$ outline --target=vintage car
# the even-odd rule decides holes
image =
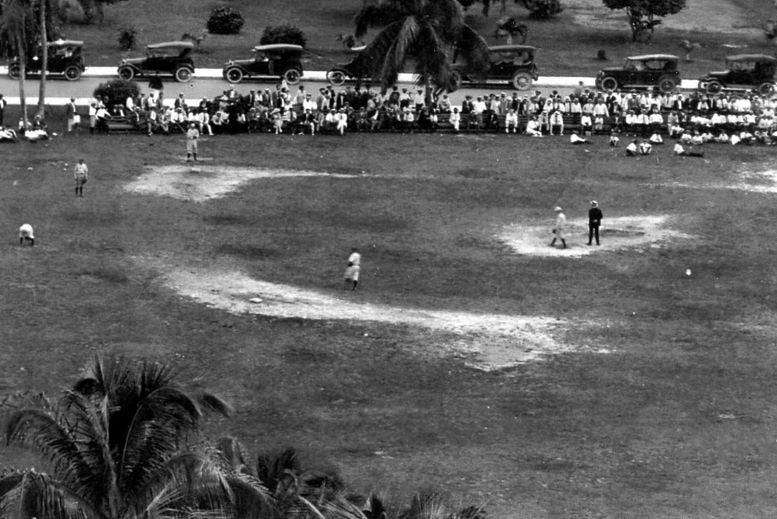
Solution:
[[[599,90],[612,91],[622,88],[656,88],[664,93],[674,91],[681,83],[681,76],[677,68],[679,57],[668,54],[653,54],[627,57],[623,67],[611,67],[600,70],[596,78],[596,85]]]
[[[178,82],[188,82],[193,76],[195,69],[191,54],[194,44],[188,41],[174,41],[148,45],[145,57],[123,59],[117,70],[119,76],[127,81],[139,76],[146,76],[158,74],[171,74]]]
[[[253,47],[254,57],[249,59],[239,60],[231,60],[223,65],[223,78],[232,83],[237,83],[247,78],[282,78],[289,84],[298,84],[303,73],[301,61],[304,50],[302,46],[291,44],[269,44]]]
[[[499,45],[489,47],[489,63],[484,72],[474,73],[465,66],[457,63],[454,58],[453,71],[450,90],[453,91],[465,85],[472,85],[500,83],[508,82],[515,89],[524,90],[530,87],[533,81],[537,80],[539,76],[535,61],[536,47],[525,45]]]
[[[365,61],[363,55],[359,54],[352,60],[345,64],[337,65],[327,71],[326,76],[329,83],[334,86],[340,86],[344,84],[346,80],[355,80],[357,84],[363,81],[368,82],[370,81],[369,65]]]
[[[74,81],[79,79],[85,69],[82,53],[83,41],[58,39],[47,44],[47,75],[60,74],[67,80]],[[42,61],[37,55],[27,60],[25,71],[27,75],[41,75]],[[15,79],[19,77],[21,68],[18,58],[9,64],[8,70],[9,76]]]
[[[756,90],[762,95],[769,95],[775,91],[775,73],[777,69],[777,57],[761,54],[730,55],[726,59],[726,70],[710,72],[699,80],[699,89],[708,93],[713,94],[726,90]]]

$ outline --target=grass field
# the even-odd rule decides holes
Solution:
[[[704,160],[672,158],[667,147],[646,158],[628,159],[599,139],[588,148],[570,146],[565,139],[530,139],[499,135],[391,135],[298,137],[260,135],[211,138],[202,143],[203,166],[172,184],[180,198],[128,191],[144,175],[181,169],[183,144],[178,137],[74,136],[37,144],[5,145],[0,184],[1,335],[2,393],[33,389],[53,394],[74,378],[91,355],[110,352],[174,363],[189,389],[207,388],[230,400],[238,410],[234,419],[209,424],[210,436],[236,434],[254,453],[288,445],[299,447],[312,462],[337,466],[357,491],[388,488],[400,498],[423,486],[438,486],[469,502],[484,502],[495,517],[763,517],[775,514],[775,349],[775,188],[772,148],[708,147]],[[551,322],[546,335],[565,352],[490,372],[471,367],[479,354],[499,344],[486,326],[473,332],[431,327],[405,316],[431,312],[456,312],[476,322],[497,314]],[[518,254],[503,238],[522,229],[534,229],[526,240],[549,241],[553,205],[562,204],[570,220],[583,218],[590,199],[598,199],[605,214],[602,246],[583,256],[567,257],[558,252]],[[225,300],[181,296],[182,279],[232,301],[250,296],[229,292],[242,277],[268,283],[288,314],[234,313],[218,308]],[[264,177],[237,184],[221,196],[197,202],[187,199],[238,169],[263,170]],[[356,293],[340,289],[343,265],[352,244],[363,249],[363,281]],[[297,290],[320,298],[349,319],[313,319],[310,308],[282,296]],[[83,200],[73,197],[70,166],[84,156],[92,171]],[[23,221],[36,226],[36,247],[19,248],[14,232]],[[660,235],[655,227],[618,227],[616,217],[656,222],[675,234]],[[34,462],[18,451],[5,449],[4,466]],[[275,170],[318,172],[331,175],[271,177]],[[572,250],[587,250],[583,233],[570,236]],[[632,247],[616,240],[629,234],[642,240]],[[366,310],[382,309],[381,321]],[[366,319],[352,316],[362,306]],[[515,348],[526,348],[517,333]]]
[[[652,44],[632,44],[625,15],[605,8],[600,0],[565,0],[566,10],[556,19],[549,21],[525,20],[530,30],[528,43],[541,48],[537,58],[541,76],[574,75],[594,76],[599,68],[609,63],[595,60],[598,50],[605,49],[612,65],[628,55],[655,52],[682,53],[677,44],[685,38],[701,43],[703,48],[694,53],[694,62],[683,64],[682,71],[690,79],[720,68],[725,55],[747,51],[774,54],[774,47],[763,36],[761,28],[763,21],[777,17],[771,0],[690,0],[688,9],[676,17],[667,17],[665,25],[658,26]],[[238,8],[247,20],[243,32],[234,36],[209,35],[203,44],[204,53],[195,55],[197,66],[219,67],[228,59],[247,57],[266,26],[289,23],[299,26],[306,34],[311,55],[306,67],[310,70],[326,70],[334,64],[351,59],[335,36],[353,33],[353,17],[361,4],[360,0],[301,0],[232,0],[228,2],[180,0],[131,0],[106,7],[106,20],[102,26],[69,25],[63,30],[67,36],[86,40],[86,64],[107,66],[117,64],[122,56],[117,47],[117,31],[130,25],[137,29],[140,48],[147,44],[176,39],[186,32],[196,34],[204,30],[205,21],[213,6],[226,5]],[[480,4],[475,4],[468,12],[468,22],[492,43],[504,43],[493,38],[498,12],[485,19],[480,13]],[[526,19],[527,11],[508,1],[509,13]],[[376,32],[372,31],[366,38],[368,42]],[[723,45],[741,46],[732,49]],[[139,50],[127,54],[137,55]]]

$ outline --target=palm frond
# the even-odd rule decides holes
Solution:
[[[96,519],[101,516],[89,503],[85,501],[76,493],[45,474],[31,470],[4,477],[0,482],[0,517],[15,517],[19,519],[31,519],[37,517],[42,517],[56,519]]]
[[[300,464],[297,453],[293,448],[287,448],[278,455],[268,454],[260,454],[257,458],[257,476],[270,491],[271,493],[275,493],[278,486],[284,479],[287,479],[289,474],[297,474],[300,470]]]
[[[408,16],[402,21],[402,26],[396,36],[391,57],[393,60],[393,67],[400,71],[404,64],[410,56],[416,54],[419,35],[422,30],[421,24],[419,24],[419,20],[414,16]]]
[[[226,417],[231,416],[234,410],[230,404],[216,395],[209,393],[202,393],[198,399],[199,403],[203,409],[220,414]]]
[[[457,56],[461,58],[463,62],[467,64],[468,68],[475,73],[485,72],[489,65],[489,56],[488,45],[484,38],[471,27],[467,25],[460,26],[458,37],[455,42],[456,52]]]
[[[418,37],[417,46],[417,51],[415,56],[416,72],[418,75],[417,83],[422,86],[427,86],[433,84],[441,88],[446,88],[451,82],[451,64],[446,52],[446,47],[440,36],[431,25],[424,25]]]
[[[455,39],[459,29],[464,23],[464,16],[462,6],[457,0],[432,0],[425,3],[422,10],[423,18],[429,20],[434,26],[437,32],[441,34],[443,38],[449,41]]]
[[[362,38],[371,27],[384,27],[393,23],[401,19],[404,13],[395,2],[380,2],[375,0],[373,1],[365,2],[361,9],[354,18],[354,38]]]
[[[243,452],[243,448],[236,438],[232,437],[221,437],[216,442],[216,448],[220,453],[228,465],[236,472],[246,472],[246,467],[245,458]]]

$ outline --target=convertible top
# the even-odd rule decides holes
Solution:
[[[253,48],[254,51],[294,51],[301,52],[305,50],[302,46],[294,44],[286,44],[281,43],[277,44],[273,44],[259,45]]]
[[[52,41],[47,43],[47,46],[54,47],[80,47],[84,45],[84,42],[80,40],[69,40],[57,39],[59,40]]]
[[[627,60],[636,61],[663,60],[679,61],[680,58],[678,56],[669,54],[649,54],[645,55],[630,56],[626,58]]]
[[[194,44],[189,41],[172,41],[168,42],[164,42],[155,44],[150,44],[145,48],[153,50],[167,48],[194,48]]]
[[[733,62],[760,62],[777,63],[777,58],[769,55],[761,54],[741,54],[737,55],[726,56],[726,61]]]
[[[489,46],[488,48],[489,52],[517,51],[527,51],[525,50],[534,51],[538,49],[534,46],[524,45],[520,45],[517,44],[513,45],[503,45]]]

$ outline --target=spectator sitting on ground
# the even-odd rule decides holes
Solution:
[[[513,132],[511,133],[516,133],[518,124],[518,117],[516,112],[511,108],[507,113],[505,117],[505,133]]]
[[[570,137],[570,143],[574,145],[581,144],[587,144],[591,142],[586,139],[579,136],[576,131],[573,131]]]
[[[9,128],[0,127],[0,142],[17,142],[17,135],[15,131]]]
[[[663,139],[660,134],[656,132],[651,135],[649,139],[649,142],[654,145],[660,145],[664,143]]]
[[[458,107],[453,107],[449,120],[453,127],[454,131],[458,133],[460,129],[461,115],[459,111]]]
[[[592,119],[590,114],[585,114],[585,113],[581,115],[580,123],[581,125],[581,130],[584,135],[591,135],[592,133],[593,124]]]
[[[642,155],[649,155],[652,151],[652,146],[649,142],[645,141],[641,141],[639,145],[639,153]]]
[[[541,127],[539,122],[536,116],[532,115],[527,123],[525,133],[533,137],[542,137]]]
[[[617,147],[619,143],[620,139],[616,134],[614,130],[612,130],[609,139],[609,143],[610,147]]]
[[[703,157],[703,152],[696,152],[691,150],[693,149],[685,150],[680,142],[676,142],[673,149],[673,153],[677,156],[686,156],[699,157]]]
[[[564,123],[563,114],[560,110],[555,110],[550,114],[549,123],[549,134],[553,136],[557,130],[559,135],[563,135],[564,131]]]
[[[626,150],[626,155],[629,156],[636,156],[639,152],[639,142],[636,138],[627,145]]]

